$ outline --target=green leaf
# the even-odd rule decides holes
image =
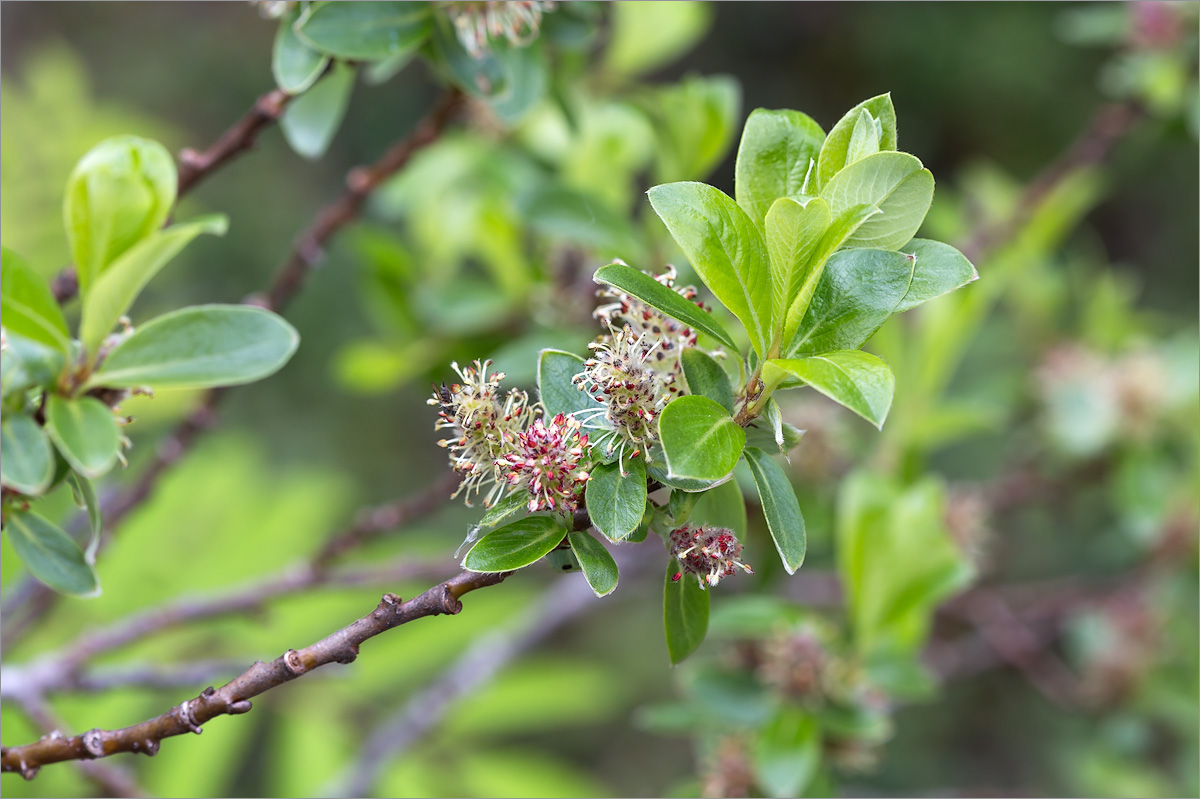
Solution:
[[[609,286],[634,297],[701,332],[705,333],[733,350],[738,349],[729,335],[707,312],[643,272],[623,264],[611,264],[597,270],[593,278],[596,283]]]
[[[683,396],[673,400],[665,406],[659,418],[659,432],[669,473],[673,476],[701,480],[720,480],[729,474],[735,467],[745,442],[745,432],[733,419],[728,411],[715,401],[703,396]]]
[[[143,325],[111,351],[88,381],[87,387],[129,388],[148,385],[157,388],[200,388],[253,382],[275,373],[288,361],[298,346],[299,336],[293,327],[276,314],[261,308],[230,305],[202,305],[186,308],[163,315]]]
[[[622,75],[634,75],[648,72],[673,61],[703,38],[709,26],[713,10],[708,4],[697,2],[626,2],[612,5],[612,31],[604,61],[609,70]]]
[[[40,495],[50,486],[54,473],[54,454],[44,430],[29,415],[15,414],[4,419],[0,427],[0,483],[22,494],[33,496]]]
[[[647,476],[667,487],[685,492],[703,492],[727,481],[731,477],[732,473],[718,480],[702,480],[671,475],[667,470],[656,465],[647,465]]]
[[[69,399],[57,394],[49,394],[46,405],[46,431],[60,452],[74,470],[89,478],[99,477],[109,471],[116,462],[120,444],[120,432],[112,410],[97,398],[84,396]]]
[[[15,551],[32,574],[47,585],[59,592],[80,596],[97,596],[100,590],[98,579],[92,567],[85,558],[84,553],[68,534],[35,513],[12,513],[6,521],[6,530]]]
[[[851,249],[837,252],[829,260],[813,294],[807,311],[790,342],[785,344],[784,352],[790,355],[860,349],[895,310],[910,287],[915,260],[912,256],[892,251],[871,249]]]
[[[896,150],[898,144],[895,113],[889,93],[868,99],[848,111],[831,130],[825,140],[818,159],[817,174],[819,185],[823,187],[844,167],[853,162],[847,159],[856,127],[862,118],[862,112],[867,111],[877,123],[879,134],[878,150]]]
[[[735,195],[737,202],[758,225],[762,226],[769,209],[780,198],[815,193],[815,164],[825,138],[824,130],[806,114],[791,110],[771,110],[760,108],[751,112],[744,127],[735,165]],[[812,190],[805,184],[809,181],[813,182]]]
[[[805,279],[788,309],[785,322],[782,341],[784,345],[793,340],[807,309],[829,259],[867,219],[880,213],[880,209],[871,205],[863,204],[849,208],[833,219],[820,242],[810,257]]]
[[[825,201],[819,198],[809,199],[806,206],[791,197],[784,197],[775,201],[766,214],[765,223],[765,235],[771,273],[775,321],[781,327],[793,302],[799,295],[811,295],[824,263],[812,259],[832,221],[831,212]]]
[[[432,16],[428,2],[376,2],[368,0],[348,3],[333,2],[317,5],[300,24],[296,32],[299,38],[311,47],[339,58],[358,60],[374,60],[392,57],[404,52],[416,49],[431,32]]]
[[[513,522],[482,537],[467,554],[462,564],[463,568],[477,572],[498,572],[515,570],[529,565],[539,560],[555,548],[563,539],[567,532],[564,526],[554,518],[545,516],[530,516]]]
[[[695,182],[680,182],[654,186],[648,193],[651,204],[708,288],[744,325],[757,352],[762,358],[768,352],[773,331],[773,310],[771,284],[766,247],[761,234],[746,213],[728,196],[711,186]]]
[[[800,443],[804,435],[805,431],[783,421],[779,407],[773,397],[768,399],[758,420],[747,426],[747,448],[756,447],[768,452],[777,452],[785,455]]]
[[[76,472],[72,471],[67,478],[78,501],[86,510],[88,515],[90,531],[89,542],[84,551],[85,561],[93,566],[103,530],[102,513],[100,503],[93,484],[90,480]]]
[[[356,79],[356,66],[337,61],[324,79],[318,82],[307,91],[289,103],[280,120],[280,127],[291,148],[298,154],[309,159],[317,159],[326,152],[344,118]],[[361,5],[357,3],[333,3],[321,8]]]
[[[3,324],[7,332],[16,333],[56,349],[66,355],[70,353],[70,337],[65,319],[45,279],[29,266],[18,255],[5,248],[0,251],[0,307],[3,317]]]
[[[754,771],[756,782],[768,796],[778,799],[801,796],[818,771],[821,761],[821,736],[817,722],[809,712],[790,704],[781,704],[774,717],[759,733],[753,753]]]
[[[7,347],[0,361],[0,393],[5,397],[36,387],[50,387],[56,382],[64,367],[66,360],[62,352],[6,330]]]
[[[616,587],[618,582],[618,568],[616,562],[602,543],[584,531],[570,531],[568,535],[569,542],[589,585],[598,597],[608,596]]]
[[[866,109],[861,109],[855,123],[846,154],[846,165],[852,164],[862,158],[880,151],[880,145],[882,133],[882,127],[879,123]]]
[[[691,524],[723,527],[734,531],[740,536],[744,536],[748,530],[747,510],[740,486],[736,480],[730,480],[700,494],[682,494],[696,499],[689,515]]]
[[[977,279],[978,274],[975,268],[963,254],[951,246],[937,241],[915,238],[903,247],[902,251],[914,255],[917,259],[908,291],[893,312],[897,313],[909,310],[926,301],[955,290]]]
[[[665,581],[664,602],[664,625],[667,648],[672,665],[677,665],[695,651],[703,641],[707,631],[710,606],[710,594],[696,580],[683,574],[681,565],[673,557],[668,564]]]
[[[806,550],[806,534],[804,520],[793,488],[787,476],[777,462],[760,449],[747,448],[745,455],[757,486],[765,519],[786,571],[791,575],[802,565]]]
[[[581,411],[603,407],[589,394],[573,382],[573,377],[584,370],[584,360],[575,354],[558,350],[548,349],[541,351],[538,363],[538,381],[539,395],[546,412],[547,418],[553,418],[559,414],[570,415]]]
[[[122,315],[128,310],[144,287],[161,269],[197,236],[203,233],[223,236],[229,226],[225,216],[215,215],[151,233],[124,253],[101,274],[88,294],[84,297],[80,328],[80,338],[90,357],[94,358],[105,338],[113,329]]]
[[[592,522],[599,531],[612,541],[623,541],[638,528],[643,515],[647,496],[646,469],[644,459],[637,458],[624,462],[628,473],[622,477],[619,463],[597,464],[591,471],[586,490],[586,506]]]
[[[922,167],[920,160],[906,153],[892,152],[879,152],[861,159],[841,170],[821,189],[820,196],[826,200],[835,216],[859,204],[874,205],[882,212],[863,222],[846,242],[846,246],[896,250],[909,241],[921,225],[932,202],[934,183],[932,173]]]
[[[69,244],[76,266],[81,295],[86,296],[94,281],[107,265],[143,238],[160,228],[168,218],[176,197],[177,177],[174,162],[169,152],[159,143],[131,136],[119,136],[105,140],[88,152],[79,162],[68,180],[64,200],[64,217]]]
[[[717,402],[732,415],[734,407],[734,392],[725,370],[710,356],[704,351],[694,348],[684,348],[680,357],[689,392],[693,395],[704,396]]]
[[[313,85],[327,67],[330,60],[328,56],[308,46],[296,36],[295,29],[301,16],[301,9],[297,7],[288,11],[281,20],[272,50],[272,72],[277,85],[284,91],[290,94],[300,94]]]
[[[521,213],[533,229],[551,238],[568,240],[581,245],[602,257],[621,254],[625,257],[641,250],[642,245],[629,220],[624,214],[615,212],[602,201],[586,193],[557,185],[549,185],[533,191],[522,204]]]
[[[644,93],[640,106],[654,122],[659,141],[656,151],[655,180],[662,183],[707,175],[725,156],[734,134],[737,121],[740,117],[741,93],[740,83],[730,75],[684,77],[681,81]]]
[[[499,500],[492,507],[487,509],[479,522],[479,527],[490,527],[498,524],[518,511],[526,508],[528,504],[528,493],[523,490],[519,490]]]
[[[894,392],[895,378],[887,364],[878,357],[856,350],[832,352],[800,359],[780,359],[767,362],[763,373],[764,381],[769,385],[776,385],[786,374],[795,377],[858,414],[881,429],[890,408]]]

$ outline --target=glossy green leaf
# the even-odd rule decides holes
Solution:
[[[764,367],[764,381],[773,386],[787,375],[797,378],[881,428],[890,409],[895,387],[895,378],[887,364],[878,357],[856,350],[831,352],[799,359],[782,359],[769,361]]]
[[[638,528],[644,512],[647,493],[645,461],[642,457],[623,461],[627,472],[623,477],[620,470],[620,463],[598,464],[591,470],[586,489],[586,505],[593,525],[610,540],[617,541],[624,540]]]
[[[810,712],[791,704],[781,704],[771,721],[760,730],[753,750],[753,763],[755,779],[767,796],[779,799],[801,796],[816,775],[821,763],[822,742],[818,724]]]
[[[822,146],[817,165],[817,178],[821,187],[827,185],[831,179],[851,161],[847,160],[855,129],[862,118],[861,112],[865,110],[877,121],[879,133],[879,150],[896,150],[898,145],[895,113],[889,93],[868,99],[848,111],[830,131]]]
[[[811,295],[824,263],[813,259],[832,221],[831,212],[825,201],[819,198],[808,199],[806,206],[791,197],[784,197],[775,201],[766,214],[765,223],[765,236],[770,265],[775,321],[781,327],[793,302],[800,294]]]
[[[558,546],[567,532],[565,527],[554,518],[543,516],[530,516],[508,524],[482,537],[467,554],[462,564],[463,568],[477,572],[498,572],[515,570],[529,565],[541,559]]]
[[[850,141],[847,147],[845,164],[849,165],[869,155],[879,152],[882,134],[882,127],[878,120],[865,109],[861,109],[854,125]]]
[[[173,258],[197,236],[203,233],[223,236],[229,226],[225,216],[213,215],[151,233],[125,252],[102,273],[84,299],[80,327],[80,338],[90,356],[94,357],[100,346],[148,282]]]
[[[877,206],[882,212],[864,221],[846,242],[846,246],[896,250],[908,242],[920,227],[931,204],[934,191],[934,179],[929,170],[923,168],[920,160],[906,153],[892,152],[879,152],[856,161],[837,173],[821,190],[820,196],[829,203],[832,213],[836,216],[857,205],[863,204]]]
[[[6,521],[5,529],[13,548],[24,564],[34,576],[56,591],[77,596],[97,596],[99,592],[99,582],[94,570],[87,561],[82,550],[67,533],[35,513],[12,513]]]
[[[913,257],[899,252],[871,249],[850,249],[837,252],[829,259],[810,301],[809,307],[790,342],[785,344],[784,352],[789,355],[860,349],[895,310],[910,287],[915,261]]]
[[[675,476],[669,473],[666,468],[658,465],[647,465],[647,476],[660,483],[664,486],[686,492],[702,492],[710,489],[729,480],[733,473],[717,480],[705,480]]]
[[[734,407],[734,392],[728,376],[722,366],[706,352],[696,348],[684,348],[680,357],[689,393],[695,395],[704,396],[715,401],[732,414]]]
[[[538,361],[538,381],[539,395],[548,418],[553,418],[561,413],[567,415],[590,409],[598,409],[603,407],[587,393],[573,382],[573,378],[584,370],[584,360],[575,354],[558,350],[546,349],[541,352]]]
[[[719,480],[729,474],[736,464],[745,442],[745,432],[733,419],[728,411],[715,401],[703,396],[684,396],[675,399],[666,405],[659,417],[659,432],[669,473],[674,476],[702,480]]]
[[[295,27],[301,17],[301,9],[297,7],[288,11],[281,19],[272,50],[272,73],[279,88],[290,94],[300,94],[312,86],[328,66],[329,56],[313,49],[299,39],[295,32]]]
[[[40,495],[48,488],[54,475],[54,455],[49,441],[43,429],[29,416],[22,414],[13,414],[6,417],[0,425],[0,483],[22,494],[33,496]]]
[[[355,82],[357,70],[355,66],[342,62],[336,62],[325,77],[288,104],[279,122],[282,131],[289,144],[296,153],[308,159],[316,159],[325,153],[344,119]],[[355,3],[333,3],[322,7],[359,5]]]
[[[319,4],[302,20],[296,32],[299,38],[311,47],[339,58],[358,60],[376,60],[395,56],[403,52],[415,50],[431,32],[432,14],[428,2],[376,2],[372,0],[361,0],[357,2],[332,2]]]
[[[751,112],[744,126],[735,164],[735,195],[737,202],[758,225],[762,226],[769,209],[780,198],[815,193],[816,161],[825,138],[824,130],[806,114],[791,110],[772,110],[760,108]]]
[[[108,354],[86,385],[125,388],[148,386],[159,388],[199,388],[224,385],[236,385],[259,380],[276,372],[288,361],[298,346],[299,337],[295,329],[278,315],[261,308],[229,305],[202,305],[182,309],[160,316],[141,326]]]
[[[651,204],[708,288],[744,325],[757,352],[762,358],[768,352],[774,324],[771,284],[766,247],[762,235],[749,217],[732,199],[714,187],[699,182],[680,182],[654,186],[648,193]]]
[[[81,295],[86,297],[94,281],[107,265],[139,241],[162,226],[168,218],[176,198],[177,175],[173,157],[160,143],[132,136],[119,136],[105,140],[88,152],[79,162],[68,180],[64,200],[64,217],[70,249],[76,266]]]
[[[786,571],[791,575],[802,565],[806,550],[806,534],[804,520],[792,485],[783,469],[764,451],[754,448],[747,448],[745,455],[758,489],[763,512],[771,535]]]
[[[832,256],[866,220],[880,213],[879,209],[873,205],[861,204],[847,209],[833,219],[810,257],[804,281],[789,306],[784,324],[782,341],[786,352],[787,343],[793,340],[807,310],[828,261]]]
[[[55,394],[49,394],[46,405],[46,431],[57,448],[74,470],[89,478],[99,477],[109,471],[116,462],[120,444],[120,432],[112,409],[94,397],[83,396],[71,399]]]
[[[73,471],[67,477],[77,501],[87,512],[89,523],[90,532],[88,544],[84,551],[85,561],[91,565],[95,565],[95,557],[98,550],[103,529],[102,510],[92,481]]]
[[[54,384],[63,370],[66,360],[62,352],[17,334],[6,331],[7,347],[0,361],[0,393],[5,397],[36,387],[48,387]]]
[[[3,317],[3,325],[7,332],[20,334],[32,340],[56,349],[66,355],[70,350],[70,337],[64,316],[45,279],[16,254],[5,248],[0,251],[0,311]]]
[[[595,283],[610,286],[634,297],[699,331],[707,334],[733,350],[738,349],[729,334],[712,318],[711,314],[643,272],[623,264],[611,264],[597,270],[594,276]]]
[[[572,531],[567,534],[571,548],[589,585],[598,597],[608,596],[616,587],[618,582],[618,568],[616,562],[603,544],[585,531]]]
[[[667,647],[672,665],[677,665],[695,651],[703,641],[707,631],[710,607],[710,595],[693,576],[683,574],[681,565],[673,557],[668,563],[665,580],[664,603],[664,625]]]
[[[912,279],[907,292],[893,311],[897,313],[909,310],[926,301],[950,292],[978,279],[978,272],[965,256],[950,245],[940,242],[916,238],[901,248],[903,252],[911,254],[916,258]]]

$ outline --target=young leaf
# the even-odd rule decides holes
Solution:
[[[677,665],[698,648],[706,635],[710,608],[710,595],[696,580],[683,574],[678,561],[672,558],[667,565],[664,596],[664,624],[667,648],[672,665]]]
[[[832,222],[829,206],[820,198],[810,199],[805,206],[793,198],[784,197],[775,201],[765,217],[765,235],[769,257],[776,324],[782,327],[788,310],[796,297],[802,294],[812,295],[812,287],[819,276],[823,262],[819,263],[812,258]]]
[[[738,350],[732,338],[712,317],[693,302],[685,299],[676,292],[664,286],[649,275],[624,264],[611,264],[597,270],[593,278],[596,283],[610,286],[634,297],[699,331],[704,332],[731,349]]]
[[[280,120],[280,127],[289,144],[296,153],[308,159],[317,159],[327,150],[345,115],[356,78],[356,67],[343,62],[336,62],[326,77],[290,103],[285,110]],[[346,6],[350,7],[362,4],[363,3],[333,3],[320,7],[325,8]]]
[[[764,358],[769,349],[773,332],[773,310],[771,284],[765,243],[755,224],[733,200],[714,187],[695,182],[680,182],[654,186],[648,193],[651,204],[710,291],[742,322],[756,351]]]
[[[32,340],[56,349],[66,355],[70,353],[70,337],[65,319],[46,281],[17,255],[5,247],[0,252],[0,307],[6,332],[20,334]]]
[[[0,423],[0,483],[22,494],[30,496],[40,495],[48,488],[54,475],[54,454],[44,430],[29,416],[22,414],[13,414]]]
[[[823,187],[841,170],[849,163],[847,159],[855,128],[861,118],[861,111],[867,111],[877,122],[880,136],[878,149],[883,151],[896,150],[898,144],[895,113],[889,93],[868,99],[848,111],[831,130],[825,140],[818,159],[817,172],[819,186]]]
[[[81,596],[94,596],[99,594],[99,584],[96,574],[85,558],[84,553],[69,535],[51,523],[34,513],[13,513],[6,521],[6,530],[15,551],[32,574],[47,585],[59,592]]]
[[[143,238],[161,227],[168,217],[176,198],[177,176],[174,162],[169,152],[159,143],[131,136],[119,136],[105,140],[88,152],[79,162],[69,178],[64,199],[64,217],[70,249],[76,265],[81,295],[86,296],[93,282],[107,265]]]
[[[815,193],[815,188],[807,191],[806,180],[815,184],[816,161],[825,138],[824,132],[818,124],[806,115],[792,110],[772,110],[760,108],[754,110],[746,121],[736,159],[735,172],[735,195],[737,202],[757,225],[762,226],[769,209],[778,198]]]
[[[46,431],[60,452],[73,469],[90,478],[98,477],[109,471],[116,462],[120,443],[120,433],[112,410],[97,398],[84,396],[69,399],[57,394],[49,394],[46,405]]]
[[[94,357],[102,343],[145,286],[165,265],[197,236],[203,233],[223,236],[229,226],[225,216],[214,215],[151,233],[124,253],[99,276],[92,289],[84,298],[80,326],[80,338],[89,356]]]
[[[800,443],[805,431],[783,421],[779,407],[773,398],[769,398],[758,421],[754,422],[747,426],[747,448],[756,447],[767,452],[777,452],[784,455]]]
[[[623,541],[638,528],[644,512],[647,492],[645,461],[642,457],[626,461],[627,475],[621,476],[619,463],[599,464],[591,470],[591,478],[586,485],[586,504],[592,522],[600,532],[613,541]]]
[[[6,330],[7,340],[7,347],[0,361],[0,393],[5,397],[30,388],[39,387],[48,387],[54,384],[62,371],[66,360],[64,354],[60,351]]]
[[[923,168],[920,160],[906,153],[892,152],[879,152],[856,161],[838,172],[821,190],[820,196],[826,200],[835,216],[859,204],[875,205],[882,212],[863,222],[846,242],[846,246],[895,250],[909,241],[922,223],[931,204],[934,191],[934,179],[929,170]]]
[[[427,2],[379,2],[365,0],[351,3],[334,2],[317,5],[301,22],[296,32],[299,38],[311,47],[339,58],[358,60],[376,60],[395,56],[403,52],[415,50],[429,34],[432,26],[432,14]]]
[[[882,134],[881,125],[866,109],[861,109],[855,123],[846,154],[846,165],[851,164],[866,156],[880,151],[880,143]]]
[[[545,516],[530,516],[513,522],[482,537],[467,554],[462,564],[463,568],[477,572],[498,572],[515,570],[529,565],[539,560],[557,547],[567,533],[565,527],[556,519]]]
[[[654,173],[656,182],[665,183],[708,174],[725,156],[736,129],[736,121],[740,119],[741,87],[737,80],[727,75],[691,76],[646,93],[641,105],[654,124],[659,138]]]
[[[717,402],[732,414],[734,406],[734,393],[727,374],[721,366],[711,356],[697,348],[684,348],[680,357],[690,394],[704,396]]]
[[[538,363],[538,380],[539,395],[546,412],[547,418],[553,418],[560,413],[568,415],[581,411],[603,407],[591,395],[572,382],[574,377],[584,370],[584,360],[575,354],[558,350],[548,349],[541,351]]]
[[[158,317],[143,325],[111,351],[86,383],[88,387],[128,388],[148,385],[157,388],[197,388],[248,383],[273,374],[288,361],[298,346],[299,337],[294,328],[279,316],[262,308],[227,305],[202,305],[182,309]]]
[[[807,311],[790,342],[785,342],[784,351],[790,356],[798,354],[815,354],[829,351],[858,349],[864,345],[896,308],[909,289],[913,274],[914,258],[904,253],[873,249],[850,249],[837,252],[829,259],[813,294]]]
[[[804,520],[793,487],[782,469],[767,453],[755,448],[747,448],[745,454],[759,492],[764,517],[786,571],[791,575],[802,565],[806,550],[806,534]]]
[[[703,396],[684,396],[675,399],[666,405],[659,418],[659,432],[669,473],[677,477],[714,481],[722,479],[731,473],[739,458],[745,441],[745,432],[719,403]]]
[[[806,383],[828,397],[850,409],[881,429],[891,405],[896,379],[887,364],[878,357],[856,350],[832,352],[800,359],[783,359],[770,361],[764,366],[763,379],[769,385],[776,385],[785,376],[790,375]]]
[[[78,501],[86,510],[88,515],[90,530],[89,542],[84,551],[85,561],[91,565],[95,565],[95,559],[103,529],[102,513],[100,504],[93,485],[91,481],[77,472],[72,471],[67,478]]]
[[[330,61],[329,56],[311,48],[297,37],[295,29],[301,16],[301,9],[297,7],[288,11],[281,20],[274,42],[272,54],[272,70],[277,86],[288,94],[299,94],[311,87],[324,71]]]
[[[963,254],[948,244],[936,241],[914,238],[901,249],[917,258],[908,290],[893,312],[898,313],[909,310],[926,301],[955,290],[977,279],[978,274],[975,268]]]
[[[817,773],[821,760],[821,736],[817,722],[810,712],[790,704],[782,704],[769,723],[759,731],[753,758],[755,779],[767,795],[776,799],[801,796]]]
[[[616,587],[618,580],[618,568],[616,562],[603,544],[584,531],[572,531],[567,534],[571,548],[589,585],[598,597],[608,596]]]

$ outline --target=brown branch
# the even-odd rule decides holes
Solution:
[[[219,689],[208,688],[199,695],[152,719],[117,730],[96,729],[71,737],[49,735],[30,744],[0,749],[0,771],[20,773],[30,780],[43,765],[74,760],[91,760],[125,752],[156,753],[165,738],[202,731],[202,725],[221,715],[236,715],[250,711],[252,698],[330,663],[350,663],[356,659],[361,645],[368,640],[400,625],[428,616],[459,613],[462,608],[461,597],[471,591],[501,582],[512,573],[462,573],[406,602],[393,594],[385,594],[374,611],[306,648],[288,651],[269,663],[258,662]]]
[[[183,197],[205,178],[212,174],[239,155],[253,148],[262,130],[279,119],[294,96],[277,88],[259,97],[248,112],[202,152],[187,147],[179,153],[177,199]],[[79,289],[75,266],[67,266],[56,275],[52,282],[52,291],[60,305],[74,297]]]

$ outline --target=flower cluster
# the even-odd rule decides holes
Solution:
[[[671,532],[669,538],[670,553],[681,565],[682,571],[675,574],[672,579],[677,581],[686,573],[695,574],[702,587],[717,585],[723,577],[733,575],[736,567],[747,573],[753,573],[753,568],[739,560],[743,547],[731,529],[703,526],[683,526]]]
[[[580,423],[573,417],[558,414],[547,424],[541,418],[516,435],[514,444],[496,464],[507,470],[506,479],[510,485],[524,487],[530,494],[528,511],[549,510],[573,512],[582,501],[584,488],[589,478],[585,467],[588,436],[580,433]]]
[[[683,349],[697,346],[697,335],[694,330],[636,298],[612,288],[603,288],[596,295],[607,302],[596,309],[594,316],[611,328],[629,324],[634,330],[661,341],[661,354],[655,358],[655,368],[666,373],[677,375],[681,374],[680,354]],[[694,286],[675,287],[677,275],[674,266],[668,265],[663,274],[653,276],[657,282],[673,290],[705,311],[710,310],[696,299],[698,292]]]
[[[456,362],[451,365],[462,381],[449,386],[443,385],[427,403],[441,407],[435,429],[450,429],[453,436],[438,442],[440,446],[449,449],[451,465],[465,477],[454,497],[465,490],[468,506],[471,493],[480,494],[484,488],[490,487],[484,499],[485,506],[491,506],[504,490],[506,478],[502,459],[518,445],[518,440],[534,415],[526,393],[514,389],[509,391],[501,403],[500,383],[506,376],[502,373],[486,374],[490,361],[476,361],[464,370]]]
[[[551,0],[519,0],[508,2],[497,0],[453,0],[445,4],[446,11],[454,25],[459,41],[473,58],[480,58],[488,52],[491,37],[504,37],[510,44],[520,47],[527,46],[538,36],[543,13],[554,10],[556,3]]]

